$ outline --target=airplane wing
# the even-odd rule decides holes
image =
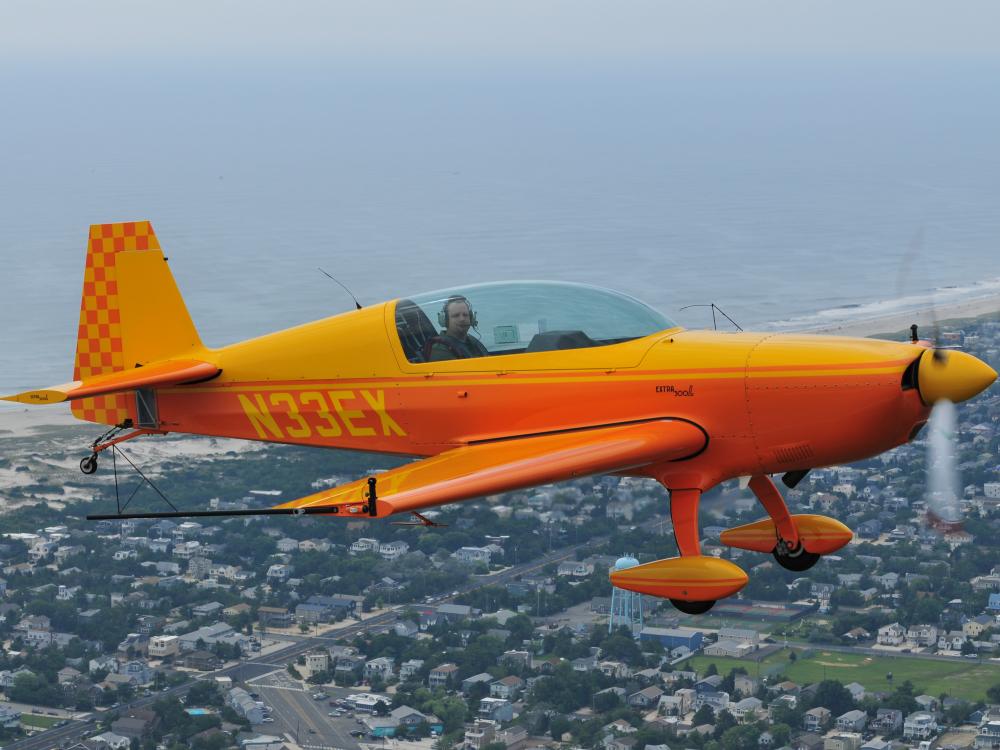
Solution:
[[[283,511],[354,516],[374,515],[378,517],[417,511],[433,506],[590,475],[624,471],[656,462],[683,459],[701,453],[708,439],[701,428],[681,420],[659,419],[644,422],[492,441],[467,445],[379,474],[375,477],[376,505],[374,514],[368,503],[369,480],[365,479],[322,491],[275,507]]]
[[[0,397],[1,400],[32,404],[48,404],[148,387],[174,385],[209,379],[221,372],[215,364],[193,359],[179,359],[162,361],[105,375],[100,375],[84,380]]]

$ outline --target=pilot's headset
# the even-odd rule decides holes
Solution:
[[[449,307],[453,304],[460,302],[464,302],[469,308],[471,328],[476,329],[478,324],[476,312],[472,309],[470,301],[465,297],[460,295],[456,295],[449,298],[444,304],[442,308],[438,313],[438,322],[440,327],[446,330],[448,326],[449,314]]]

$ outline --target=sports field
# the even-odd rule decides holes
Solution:
[[[60,720],[58,717],[47,716],[25,713],[21,717],[21,725],[28,726],[44,729],[50,728]]]
[[[860,654],[826,651],[818,647],[808,651],[796,650],[796,661],[789,661],[790,649],[783,649],[758,663],[749,659],[697,656],[685,662],[702,675],[709,664],[714,663],[721,674],[726,674],[731,668],[742,667],[752,676],[784,675],[801,685],[834,678],[844,684],[857,681],[868,690],[890,692],[908,679],[918,692],[938,696],[942,693],[967,700],[985,700],[987,690],[991,685],[1000,684],[1000,664],[991,663],[944,661],[903,657],[875,656]],[[892,672],[891,684],[886,676]]]

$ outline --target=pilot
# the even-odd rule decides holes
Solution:
[[[439,324],[444,327],[442,333],[427,342],[427,361],[440,361],[453,359],[488,356],[489,352],[479,339],[469,335],[469,329],[475,327],[477,322],[475,313],[472,309],[468,299],[462,296],[452,296],[446,301],[438,315]]]

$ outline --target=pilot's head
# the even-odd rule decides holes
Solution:
[[[443,313],[445,331],[448,335],[460,339],[464,339],[473,323],[472,310],[466,297],[456,296],[451,298],[444,304]]]

